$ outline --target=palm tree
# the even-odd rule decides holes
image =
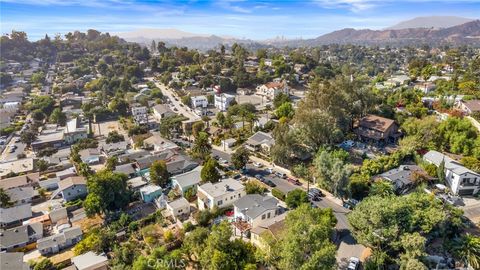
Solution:
[[[475,269],[480,269],[480,237],[477,237],[470,234],[467,234],[457,241],[457,245],[455,247],[455,251],[456,255],[468,265]]]
[[[255,121],[259,120],[257,115],[253,113],[249,113],[246,117],[248,122],[249,122],[250,126],[250,132],[253,133],[253,129]]]

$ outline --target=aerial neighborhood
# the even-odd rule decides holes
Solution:
[[[179,47],[157,40],[142,44],[126,41],[116,36],[90,29],[86,32],[75,31],[65,35],[30,41],[24,32],[14,31],[1,38],[0,137],[0,269],[76,269],[80,270],[129,269],[480,269],[480,49],[473,46],[372,46],[331,44],[315,47],[255,47],[240,43],[219,45],[206,51]]]

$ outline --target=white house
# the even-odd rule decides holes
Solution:
[[[166,208],[169,214],[175,218],[176,218],[183,215],[189,215],[190,213],[190,205],[188,201],[184,198],[182,197],[178,199],[167,203]]]
[[[279,214],[278,200],[276,198],[269,196],[263,196],[259,194],[249,194],[237,200],[233,203],[234,207],[234,216],[237,221],[243,221],[249,224],[250,228],[254,228],[266,220],[272,219]]]
[[[131,112],[134,119],[136,123],[140,124],[144,124],[148,122],[148,110],[146,106],[136,106],[131,108]]]
[[[75,256],[70,260],[74,263],[73,264],[77,270],[107,270],[108,268],[108,257],[103,254],[98,255],[94,253],[93,254],[92,250],[81,255]]]
[[[208,101],[207,97],[202,95],[203,96],[195,96],[191,97],[191,103],[193,108],[201,107],[202,108],[206,108],[208,105]]]
[[[222,111],[226,111],[230,105],[232,101],[234,101],[235,100],[235,96],[233,95],[223,93],[221,94],[215,95],[214,100],[214,106],[218,109]]]
[[[159,121],[165,117],[175,115],[175,111],[174,113],[167,105],[163,104],[159,104],[155,106],[152,109],[154,117]]]
[[[443,161],[445,165],[445,174],[446,180],[453,194],[458,195],[473,195],[477,193],[480,189],[480,174],[477,173],[461,165],[461,164],[447,156],[439,152],[435,151],[430,151],[424,155],[423,159],[429,163],[440,166]]]
[[[245,188],[241,183],[231,178],[227,178],[217,183],[213,184],[209,182],[198,187],[197,193],[199,210],[210,209],[214,208],[215,206],[219,208],[227,207],[233,204],[237,200],[242,197],[246,195]]]
[[[284,82],[270,82],[256,87],[256,94],[260,96],[264,96],[269,99],[273,99],[276,96],[281,93],[289,94],[289,90],[288,85]]]

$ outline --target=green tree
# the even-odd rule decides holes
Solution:
[[[51,261],[47,258],[43,258],[41,261],[37,262],[36,262],[32,265],[31,265],[33,270],[55,270],[57,269]]]
[[[10,197],[5,191],[3,188],[0,188],[0,207],[5,208],[9,208],[7,207],[13,206],[13,202],[11,202],[11,198]]]
[[[215,183],[219,181],[221,177],[219,173],[217,168],[218,164],[216,160],[212,158],[209,158],[204,164],[202,169],[201,170],[201,176],[202,182],[208,182]]]
[[[442,160],[437,169],[437,174],[438,180],[441,184],[445,184],[446,179],[445,172],[446,174],[445,164],[445,160]]]
[[[336,248],[330,239],[337,221],[331,209],[327,208],[325,209],[311,208],[308,204],[304,204],[293,210],[287,214],[283,231],[280,235],[279,239],[270,244],[272,251],[278,259],[273,263],[280,269],[326,269],[334,269],[336,262],[335,256],[336,252]]]
[[[475,236],[470,234],[466,234],[456,241],[454,249],[454,252],[457,258],[458,258],[474,269],[480,269],[480,237]]]
[[[193,145],[191,150],[194,157],[199,158],[205,160],[209,157],[211,149],[211,146],[209,142],[209,138],[207,133],[205,132],[199,132],[198,136],[196,137]]]
[[[244,147],[240,147],[232,154],[231,159],[231,161],[233,165],[236,169],[240,169],[245,167],[249,159],[250,152],[249,151],[249,150]]]
[[[368,196],[370,190],[369,179],[369,178],[363,175],[357,173],[350,176],[350,180],[348,186],[349,193],[351,197],[355,199],[360,200],[367,196]]]
[[[273,102],[274,108],[276,109],[285,103],[290,103],[291,101],[289,95],[282,92],[283,93],[280,93],[274,97]]]
[[[348,179],[351,173],[351,168],[346,164],[344,156],[345,151],[341,150],[336,150],[330,152],[326,150],[320,150],[314,160],[314,164],[317,177],[320,185],[331,192],[336,196],[341,196],[346,193],[346,189],[348,185]]]
[[[84,207],[86,211],[87,215],[91,216],[98,213],[108,213],[106,212],[120,209],[126,206],[130,200],[130,193],[127,187],[127,181],[128,177],[124,174],[105,170],[101,170],[88,178],[87,184],[88,194],[84,202]]]
[[[291,102],[285,102],[276,109],[275,113],[276,115],[279,119],[284,118],[290,119],[292,118],[294,114],[294,110]]]
[[[117,131],[112,131],[110,132],[109,132],[106,139],[106,143],[116,143],[125,140],[123,135],[118,133]]]
[[[67,119],[66,114],[62,112],[63,111],[59,108],[55,108],[50,116],[49,121],[56,124],[61,126],[65,126]]]
[[[258,181],[248,181],[245,185],[245,190],[247,194],[264,194],[267,190],[267,188],[263,185],[259,184]]]
[[[370,191],[370,195],[373,196],[377,196],[386,197],[394,195],[394,188],[392,183],[388,181],[384,180],[376,180],[372,185]]]
[[[33,141],[35,141],[35,140],[37,136],[36,132],[35,132],[31,130],[27,130],[23,132],[22,132],[20,136],[21,141],[29,146],[30,146]]]
[[[300,189],[296,189],[287,193],[285,201],[288,207],[292,209],[294,209],[305,203],[308,203],[309,201],[308,196],[306,192]]]
[[[159,186],[164,187],[166,186],[169,180],[169,173],[167,169],[167,165],[165,161],[163,160],[158,160],[153,162],[149,170],[150,174],[150,178],[152,182],[153,183]]]

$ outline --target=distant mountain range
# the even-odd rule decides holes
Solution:
[[[251,48],[256,48],[272,46],[277,47],[288,46],[292,47],[307,46],[316,46],[335,43],[340,44],[379,45],[379,46],[388,45],[397,46],[425,44],[433,45],[450,44],[454,45],[469,44],[480,46],[480,20],[474,20],[466,18],[449,16],[433,16],[429,17],[420,17],[399,23],[383,30],[359,29],[347,28],[339,30],[311,39],[296,39],[290,40],[282,38],[278,38],[261,41],[211,35],[197,34],[182,31],[174,29],[141,29],[131,32],[116,34],[127,41],[149,45],[152,40],[159,41],[163,41],[169,46],[183,46],[203,50],[214,48],[219,46],[219,44],[230,45],[234,43],[238,43],[247,45]]]
[[[430,16],[426,17],[418,17],[408,20],[400,22],[399,23],[385,29],[386,30],[396,30],[414,28],[435,28],[433,29],[447,28],[467,23],[468,22],[473,21],[473,19],[461,17],[451,16]]]

